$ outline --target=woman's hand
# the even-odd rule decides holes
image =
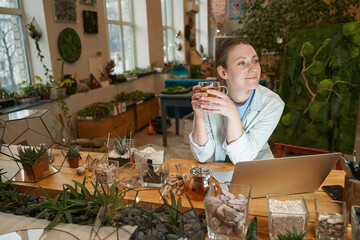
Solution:
[[[204,103],[200,99],[207,96],[207,93],[204,93],[200,92],[200,85],[197,85],[192,88],[193,91],[192,102],[191,102],[193,110],[194,110],[194,114],[200,117],[205,115],[204,109],[201,108],[201,105]]]
[[[203,111],[211,113],[217,113],[227,117],[230,117],[239,115],[238,111],[235,105],[231,99],[228,96],[221,92],[216,90],[207,90],[208,93],[217,97],[207,97],[207,93],[199,99],[200,107]]]

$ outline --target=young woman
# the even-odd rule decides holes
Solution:
[[[251,43],[245,39],[237,37],[224,40],[220,45],[218,49],[216,58],[217,74],[221,81],[225,81],[228,89],[227,94],[214,90],[209,90],[205,93],[201,93],[199,85],[193,87],[192,105],[194,112],[194,124],[192,133],[189,135],[190,139],[190,147],[195,157],[199,162],[212,161],[230,161],[235,164],[240,161],[247,161],[257,159],[264,159],[273,158],[270,148],[267,142],[278,123],[283,112],[284,104],[278,95],[267,88],[259,85],[259,81],[261,70],[257,54]],[[214,95],[217,97],[208,97],[207,93]]]

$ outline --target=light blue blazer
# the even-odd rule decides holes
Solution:
[[[234,164],[241,161],[248,161],[258,159],[265,159],[274,158],[272,153],[268,144],[268,140],[280,120],[284,107],[284,103],[278,95],[267,88],[263,86],[259,85],[255,92],[251,102],[243,117],[242,124],[244,132],[240,138],[230,144],[226,144],[226,117],[220,114],[205,113],[205,116],[208,139],[204,146],[196,145],[192,137],[192,131],[189,136],[190,140],[190,147],[194,156],[199,162],[214,161],[224,161],[227,154]]]

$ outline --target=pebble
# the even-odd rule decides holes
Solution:
[[[81,175],[85,173],[85,168],[83,167],[78,167],[76,171],[77,175]]]
[[[15,215],[22,215],[24,212],[25,206],[22,206],[15,211]]]
[[[29,200],[31,202],[36,201],[37,204],[37,200],[39,199],[39,196],[35,194],[31,194]]]

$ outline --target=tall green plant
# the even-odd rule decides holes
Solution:
[[[278,141],[296,145],[349,153],[353,152],[354,133],[360,88],[360,73],[358,69],[360,62],[360,41],[356,36],[360,36],[360,22],[353,22],[342,25],[296,29],[290,31],[284,62],[281,73],[279,94],[285,102],[284,114],[273,135],[273,141]]]
[[[243,2],[242,7],[244,11],[244,17],[238,22],[242,25],[232,34],[242,36],[246,36],[254,43],[256,50],[266,50],[271,52],[275,51],[282,55],[284,53],[287,36],[289,29],[294,27],[317,26],[327,24],[343,23],[351,21],[354,21],[355,12],[349,12],[349,6],[359,4],[358,0],[329,1],[309,0],[305,1],[301,0],[273,1],[261,0],[248,0]]]

